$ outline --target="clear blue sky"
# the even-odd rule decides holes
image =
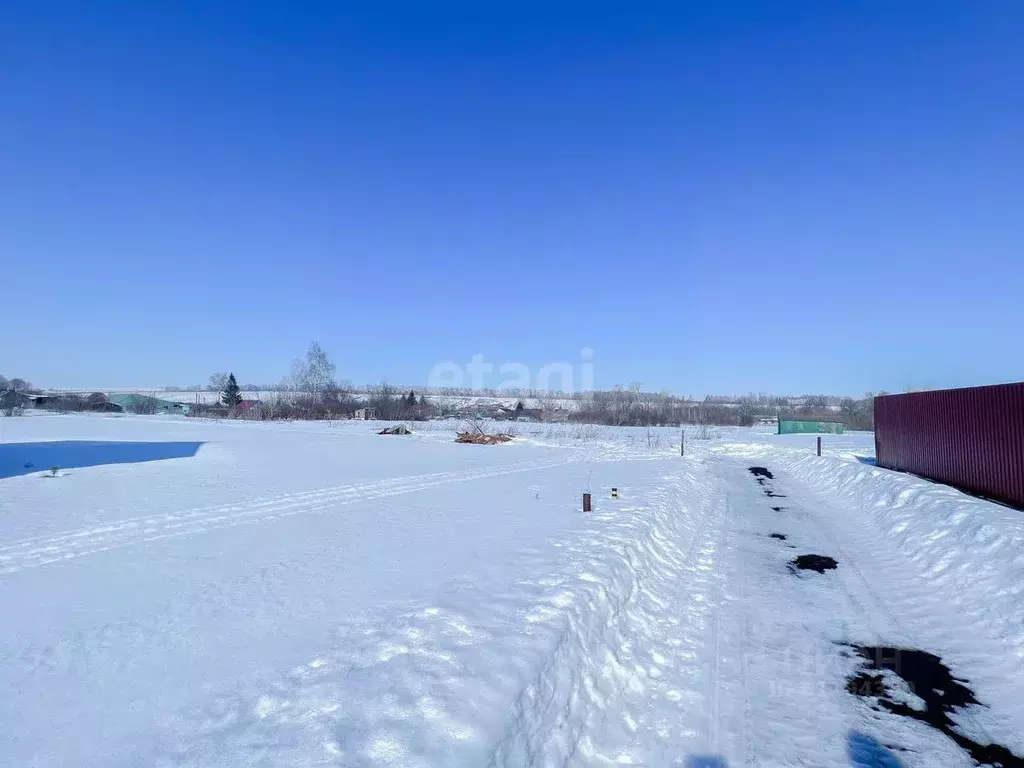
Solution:
[[[858,392],[1024,380],[1024,2],[683,2],[621,3],[155,2],[14,2],[5,5],[0,33],[0,287],[6,322],[0,372],[48,386],[148,386],[202,382],[213,370],[233,370],[243,381],[276,381],[314,338],[333,356],[342,379],[422,383],[435,363],[481,354],[495,362],[576,362],[581,347],[593,347],[596,385],[632,382],[679,392]]]

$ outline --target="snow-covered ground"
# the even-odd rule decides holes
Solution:
[[[963,748],[920,721],[883,711],[845,689],[857,663],[841,644],[895,645],[937,653],[980,701],[953,715],[961,732],[978,743],[994,741],[1024,756],[1024,527],[1019,513],[916,478],[874,468],[871,433],[825,436],[825,456],[813,456],[814,436],[774,436],[765,429],[718,429],[710,441],[688,434],[685,456],[679,457],[679,431],[520,424],[518,440],[499,446],[455,445],[450,424],[414,425],[414,436],[379,436],[368,422],[266,424],[145,417],[35,415],[0,421],[0,680],[0,765],[23,766],[743,766],[972,766]],[[840,562],[834,571],[794,573],[787,562],[805,552],[830,555]],[[747,470],[755,464],[774,473],[763,485]],[[581,493],[591,489],[595,512],[580,512]]]

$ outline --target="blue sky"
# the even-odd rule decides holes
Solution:
[[[0,372],[54,387],[152,386],[200,382],[215,370],[232,370],[244,381],[275,382],[314,338],[331,354],[343,379],[421,384],[436,363],[479,355],[497,363],[579,362],[579,349],[592,347],[596,386],[633,382],[681,393],[772,391],[845,393],[1024,380],[1024,236],[1024,6],[1015,2],[938,2],[505,3],[14,2],[0,27],[0,258],[7,274],[0,289],[9,329],[0,352]]]

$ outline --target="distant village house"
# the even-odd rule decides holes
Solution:
[[[521,400],[519,401],[514,408],[501,407],[496,417],[500,419],[523,421],[538,421],[542,420],[544,413],[543,408],[526,408]]]

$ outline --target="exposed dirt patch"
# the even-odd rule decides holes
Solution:
[[[942,732],[970,755],[977,763],[1005,768],[1024,768],[1024,759],[998,744],[979,744],[956,731],[949,713],[966,706],[980,704],[964,680],[954,678],[939,656],[915,649],[849,645],[862,660],[861,669],[847,681],[847,689],[850,693],[872,699],[874,707],[923,722]]]
[[[787,539],[786,535],[779,533],[771,533],[769,538],[771,538],[783,541]]]
[[[771,507],[771,510],[775,512],[780,512],[787,508],[779,506],[778,506],[775,506]]]
[[[770,498],[785,498],[785,495],[775,493],[769,481],[775,480],[772,472],[765,467],[757,466],[752,466],[747,469],[755,477],[756,481],[763,489],[766,495]]]
[[[378,435],[409,435],[413,433],[406,425],[399,425],[397,426],[389,427],[379,431]]]
[[[823,573],[827,570],[833,570],[837,568],[838,564],[834,558],[815,554],[800,555],[791,562],[791,568],[802,570],[813,570],[819,573]]]

